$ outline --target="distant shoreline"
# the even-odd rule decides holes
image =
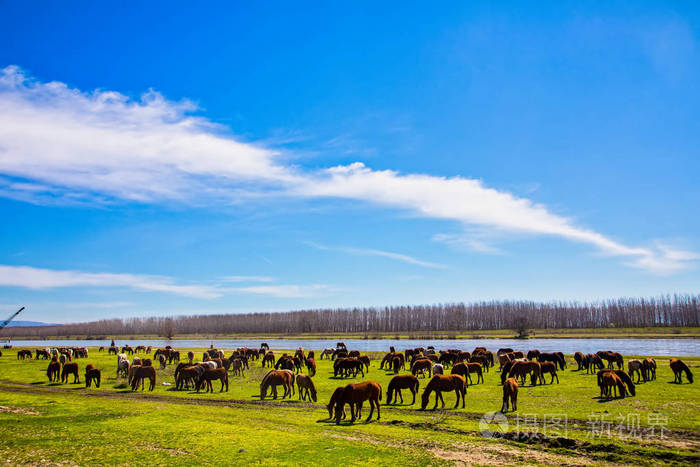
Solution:
[[[432,339],[455,340],[488,339],[517,339],[514,330],[499,330],[467,331],[447,332],[440,331],[390,334],[386,333],[318,333],[284,334],[185,334],[172,336],[171,340],[203,339],[221,340],[226,339],[250,339],[311,340],[336,339],[385,340],[425,340]],[[583,329],[551,329],[531,330],[528,339],[599,339],[603,338],[616,339],[700,339],[700,327],[676,328],[655,327],[657,328]],[[53,340],[108,340],[112,338],[129,340],[144,339],[167,339],[166,337],[152,334],[123,334],[119,335],[97,335],[93,336],[81,335],[59,336],[16,336],[8,337],[0,335],[0,342],[10,340],[30,340],[34,341]]]

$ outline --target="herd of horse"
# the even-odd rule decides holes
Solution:
[[[421,397],[421,409],[425,411],[434,392],[434,408],[445,407],[443,392],[454,392],[456,399],[454,408],[465,407],[467,386],[484,382],[483,374],[498,366],[503,394],[501,412],[517,410],[518,389],[529,380],[531,385],[547,384],[546,375],[550,375],[549,384],[559,383],[559,373],[568,367],[563,352],[517,351],[504,347],[495,352],[477,346],[472,352],[455,349],[437,351],[431,346],[414,348],[398,351],[392,346],[379,363],[379,368],[392,374],[386,393],[386,405],[405,404],[402,391],[408,390],[412,396],[411,406],[415,404],[420,387],[420,378],[428,379]],[[237,348],[227,358],[224,351],[212,348],[203,352],[201,361],[195,362],[195,354],[191,350],[183,360],[180,352],[168,346],[154,350],[150,346],[118,347],[113,344],[106,351],[117,356],[117,378],[125,378],[132,391],[144,390],[147,380],[149,392],[155,389],[157,377],[154,361],[163,369],[174,363],[175,390],[186,389],[213,391],[213,382],[220,381],[220,392],[229,391],[229,371],[234,376],[244,376],[253,361],[260,360],[263,368],[270,368],[260,381],[260,400],[279,397],[278,388],[282,388],[281,399],[295,396],[295,385],[300,400],[317,402],[318,396],[313,379],[316,375],[315,352],[299,348],[292,354],[277,355],[263,342],[259,349]],[[624,368],[624,357],[613,350],[586,354],[577,351],[573,356],[578,371],[596,375],[601,399],[622,398],[636,395],[636,384],[656,380],[657,363],[653,358],[627,360],[627,372]],[[351,423],[361,416],[363,402],[370,404],[369,421],[376,410],[378,420],[381,413],[382,386],[373,380],[337,386],[326,406],[330,419],[338,423],[347,417],[345,407],[349,406]],[[18,350],[17,359],[50,360],[46,372],[49,382],[67,383],[71,375],[75,384],[80,383],[78,358],[88,358],[88,350],[84,346]],[[320,359],[333,360],[333,379],[364,377],[370,368],[371,358],[338,342],[335,348],[327,348],[320,352]],[[683,383],[683,376],[693,384],[693,374],[685,363],[678,359],[670,359],[670,365],[676,383]],[[100,387],[101,371],[91,363],[85,366],[85,385]],[[144,353],[146,357],[137,357],[136,353]],[[399,374],[402,369],[409,374]],[[306,368],[308,374],[301,373]]]

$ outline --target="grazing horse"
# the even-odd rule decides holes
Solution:
[[[435,374],[442,374],[444,373],[444,369],[443,365],[438,363],[439,364],[434,364],[432,367],[432,373]]]
[[[646,379],[651,381],[656,379],[656,368],[657,368],[655,360],[652,358],[647,358],[642,361],[642,372],[647,374]]]
[[[629,359],[628,362],[628,372],[629,376],[633,378],[636,373],[637,379],[636,383],[639,383],[642,379],[645,383],[647,380],[647,374],[643,367],[642,361],[635,359]]]
[[[543,362],[551,362],[555,364],[555,365],[559,365],[561,370],[564,371],[564,365],[558,355],[554,353],[539,353],[536,358],[538,362],[542,363]]]
[[[266,367],[269,363],[270,368],[274,367],[275,363],[275,356],[273,352],[269,351],[268,351],[263,358],[262,363],[262,367]]]
[[[192,351],[188,351],[187,355],[188,359],[190,365],[192,365],[194,357],[194,353]]]
[[[277,386],[283,386],[284,390],[283,399],[293,392],[294,373],[287,370],[271,370],[264,377],[260,385],[260,400],[264,400],[266,396],[268,388],[272,386],[273,399],[277,399]]]
[[[459,363],[454,365],[452,369],[451,374],[457,374],[462,376],[466,378],[469,382],[469,384],[473,384],[471,377],[471,373],[477,373],[477,384],[480,382],[484,383],[482,368],[480,363]]]
[[[404,360],[399,356],[402,354],[397,354],[392,360],[392,366],[394,374],[398,374],[399,370],[403,367],[402,363]]]
[[[476,354],[478,355],[473,355],[471,359],[469,359],[469,363],[476,363],[481,364],[482,368],[488,372],[489,370],[489,361],[487,357],[485,355],[481,354]]]
[[[335,389],[326,407],[329,413],[329,420],[334,418],[334,414],[335,410],[338,405],[341,396],[343,392],[344,387],[340,386]],[[342,419],[346,419],[346,414],[344,408],[342,410]]]
[[[529,350],[527,353],[527,359],[530,360],[536,360],[540,353],[540,351],[535,349],[536,350]]]
[[[50,382],[58,382],[61,370],[61,364],[56,360],[52,360],[49,364],[47,368],[47,375]]]
[[[620,378],[614,372],[608,371],[604,372],[600,380],[600,388],[601,392],[600,399],[604,398],[609,399],[613,397],[613,392],[615,393],[615,397],[618,397],[618,391],[619,393],[619,397],[624,398],[626,395],[626,391],[625,386]]]
[[[336,414],[336,424],[339,424],[344,407],[346,403],[350,405],[351,409],[351,424],[361,415],[363,401],[369,400],[370,405],[370,412],[367,421],[371,419],[376,406],[377,414],[377,420],[380,420],[380,402],[382,394],[382,389],[380,385],[373,381],[368,381],[364,382],[349,384],[344,387],[339,395],[335,410]]]
[[[207,389],[206,392],[213,392],[212,381],[216,380],[220,380],[221,384],[220,392],[223,392],[225,386],[227,392],[229,391],[229,387],[228,372],[223,368],[217,368],[215,369],[208,369],[201,375],[197,385],[197,393],[206,384]]]
[[[587,374],[595,373],[597,368],[599,370],[605,368],[601,358],[596,354],[587,354],[584,358],[584,365],[587,371]]]
[[[617,352],[607,351],[599,351],[595,354],[602,359],[608,362],[607,368],[611,369],[615,363],[618,369],[622,369],[623,365],[623,358],[621,354]]]
[[[510,404],[512,411],[517,411],[517,406],[518,384],[516,378],[508,378],[503,385],[503,401],[501,411],[502,413],[506,413],[508,410],[508,402],[510,398]]]
[[[147,367],[141,366],[143,367],[132,367],[134,370],[132,379],[131,383],[132,391],[136,391],[138,388],[140,382],[141,384],[141,390],[144,391],[144,380],[147,379],[149,380],[149,391],[153,391],[155,387],[156,383],[156,370],[151,366]]]
[[[39,359],[39,357],[41,357],[46,360],[46,359],[50,359],[50,351],[49,351],[45,349],[36,349],[36,355],[35,359]]]
[[[674,383],[682,384],[682,375],[684,371],[689,382],[689,383],[693,383],[693,376],[688,366],[682,360],[676,359],[670,359],[670,366],[674,374]]]
[[[68,383],[68,377],[72,374],[74,378],[73,384],[79,383],[78,364],[73,362],[71,363],[67,363],[63,365],[61,376],[61,382],[64,384]]]
[[[610,372],[615,373],[618,378],[627,386],[628,391],[632,396],[636,396],[636,388],[634,383],[631,378],[624,370],[610,369],[604,369],[597,372],[597,378],[599,387],[602,383],[602,377],[606,372]]]
[[[413,363],[411,367],[411,371],[412,375],[417,376],[419,373],[425,377],[425,370],[429,371],[428,372],[428,376],[432,376],[432,361],[428,359],[418,359]]]
[[[302,400],[306,400],[306,397],[309,397],[309,400],[317,401],[317,392],[315,386],[311,377],[301,373],[296,376],[296,382],[299,394],[299,398]]]
[[[306,359],[305,364],[310,375],[311,376],[315,376],[316,374],[316,363],[314,359],[315,358],[310,358],[310,357]]]
[[[32,358],[32,354],[31,350],[19,350],[17,354],[17,359],[19,360],[30,359]]]
[[[416,395],[419,389],[419,381],[417,377],[412,375],[397,375],[390,380],[387,391],[387,405],[392,404],[396,404],[398,397],[403,405],[404,401],[402,395],[402,389],[409,389],[413,397],[413,399],[410,405],[415,404]],[[392,395],[393,397],[393,403],[392,400]]]
[[[330,359],[333,354],[335,350],[336,349],[330,348],[325,348],[321,353],[320,359],[323,360],[325,356],[325,358]]]
[[[158,355],[158,360],[160,365],[160,369],[162,370],[166,368],[166,362],[167,360],[165,355],[161,353],[161,354]]]
[[[583,369],[583,360],[584,356],[582,352],[575,352],[574,356],[574,360],[575,360],[578,366],[577,371],[579,371]]]
[[[197,383],[200,379],[202,375],[206,370],[206,368],[202,366],[197,365],[193,366],[188,366],[180,368],[176,375],[176,389],[183,389],[191,384],[194,387],[196,387]]]
[[[560,383],[557,372],[557,365],[553,362],[543,362],[540,364],[541,368],[541,378],[540,380],[542,384],[545,384],[544,378],[544,374],[548,372],[551,376],[550,384],[553,384],[553,380],[556,378],[558,384]]]
[[[229,360],[231,364],[230,367],[233,375],[236,376],[245,376],[244,374],[243,361],[238,358],[236,358],[232,360]]]
[[[96,387],[99,388],[101,381],[101,371],[96,368],[90,368],[86,370],[85,377],[86,387],[91,387],[91,383],[94,381]]]
[[[449,375],[434,375],[427,385],[422,395],[421,408],[424,411],[428,403],[431,392],[436,391],[435,402],[433,410],[437,409],[438,400],[440,400],[444,409],[445,406],[444,400],[441,392],[450,391],[455,391],[456,397],[456,403],[454,408],[458,408],[461,397],[463,409],[465,407],[466,385],[466,380],[460,374],[451,374]]]
[[[531,381],[533,386],[536,385],[536,382],[541,379],[541,363],[534,361],[516,361],[511,368],[508,376],[522,379],[521,380],[521,384],[525,384],[526,379],[528,375],[531,375]]]
[[[370,364],[371,360],[369,356],[367,355],[362,355],[358,357],[358,361],[359,359],[365,367],[367,372],[369,371]]]

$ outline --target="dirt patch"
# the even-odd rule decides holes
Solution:
[[[178,456],[182,456],[192,454],[188,451],[183,449],[175,448],[169,448],[160,446],[148,445],[143,445],[139,446],[147,450],[152,451],[164,452],[171,456],[175,457]]]
[[[0,406],[0,413],[9,413],[27,415],[40,415],[40,413],[36,411],[24,408],[16,407]]]

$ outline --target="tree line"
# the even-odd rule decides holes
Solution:
[[[284,312],[275,312],[112,319],[52,326],[5,328],[2,337],[98,336],[152,334],[169,337],[179,334],[271,333],[278,334],[317,333],[377,333],[392,334],[438,331],[447,332],[505,329],[546,329],[669,326],[673,327],[700,326],[700,296],[690,294],[645,298],[623,298],[592,302],[573,302],[493,301],[426,305],[304,310]]]

